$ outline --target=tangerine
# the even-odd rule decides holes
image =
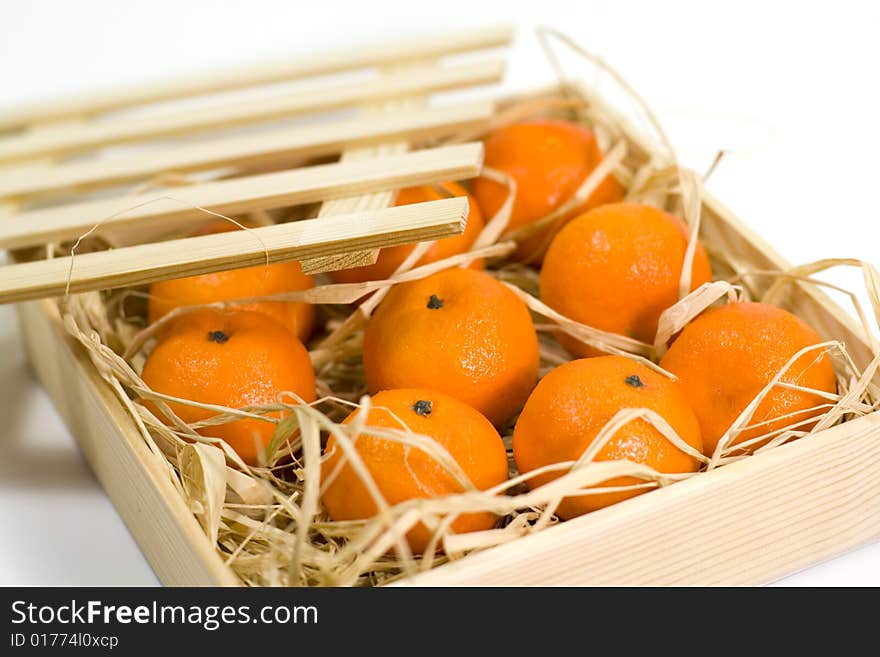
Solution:
[[[454,182],[447,182],[439,185],[453,196],[460,197],[466,196],[469,201],[469,212],[464,232],[460,235],[436,241],[417,262],[417,266],[444,259],[469,250],[484,227],[483,217],[479,207],[474,198],[460,185]],[[331,272],[331,276],[336,283],[351,283],[382,280],[389,278],[415,248],[412,243],[398,246],[382,248],[375,264]],[[397,206],[429,201],[440,200],[447,197],[432,186],[426,185],[401,189],[398,194],[396,202]],[[470,266],[475,269],[483,269],[483,259],[477,259]]]
[[[602,154],[594,133],[581,125],[561,120],[537,120],[508,125],[493,132],[485,140],[484,165],[511,175],[518,186],[508,229],[512,231],[534,222],[554,211],[571,198],[587,177],[602,160]],[[554,221],[550,226],[527,237],[519,243],[517,254],[523,260],[539,259],[553,235],[572,218],[588,209],[607,203],[619,201],[623,198],[623,189],[615,178],[609,174],[583,204]],[[473,182],[473,192],[485,217],[492,217],[499,210],[509,194],[507,187],[482,176]]]
[[[596,208],[575,218],[557,234],[547,251],[540,276],[540,295],[546,304],[565,316],[595,328],[651,343],[654,339],[660,314],[678,300],[679,281],[687,244],[687,230],[684,222],[672,215],[651,206],[633,203],[616,203]],[[704,247],[698,243],[693,258],[691,290],[711,279],[711,269]],[[557,339],[573,354],[584,357],[600,353],[573,337],[560,332]]]
[[[704,312],[683,329],[660,362],[661,367],[676,375],[700,422],[707,456],[712,455],[719,441],[734,421],[795,354],[806,347],[821,343],[820,337],[800,318],[780,308],[762,303],[745,302],[729,304]],[[794,423],[800,423],[799,430],[809,430],[816,422],[804,422],[824,412],[818,406],[828,402],[819,396],[799,390],[773,387],[757,407],[748,424],[758,425],[740,432],[731,444],[736,444],[778,431]],[[799,357],[781,377],[782,382],[830,393],[838,392],[832,362],[824,350],[812,350]],[[769,437],[746,448],[750,452],[769,441]]]
[[[527,307],[509,288],[486,273],[469,269],[451,268],[421,279],[394,286],[372,316],[365,331],[363,355],[366,380],[371,393],[394,388],[425,387],[454,396],[484,414],[493,424],[501,425],[519,410],[537,380],[539,357],[537,336]]]
[[[307,403],[315,400],[315,379],[308,353],[296,336],[273,320],[257,312],[203,310],[188,314],[158,343],[146,360],[141,377],[146,385],[156,392],[196,402],[234,408],[275,403],[283,391],[294,392]],[[218,425],[199,428],[200,435],[224,439],[248,464],[258,465],[261,453],[273,437],[275,424],[255,419],[241,419]],[[167,402],[173,412],[185,422],[192,423],[214,416],[218,412],[174,402]],[[146,405],[159,417],[164,417],[153,402]],[[279,412],[268,417],[282,417]]]
[[[699,423],[685,396],[673,380],[624,356],[604,356],[571,361],[554,369],[541,380],[529,398],[516,424],[513,439],[513,454],[520,472],[525,473],[555,463],[578,460],[610,419],[620,410],[628,408],[648,408],[660,414],[687,444],[700,451],[702,443]],[[663,473],[693,472],[699,469],[700,462],[677,447],[647,420],[639,418],[624,425],[599,450],[594,461],[627,460],[647,465]],[[567,497],[558,506],[557,515],[566,520],[643,493],[638,489]],[[529,487],[536,487],[562,476],[562,471],[539,474],[529,481]],[[643,482],[635,477],[617,477],[602,483],[602,487],[625,486]]]
[[[418,389],[385,390],[375,396],[366,421],[368,427],[406,429],[431,438],[448,451],[477,490],[484,490],[502,483],[508,479],[508,464],[505,447],[498,433],[487,419],[468,405],[452,397],[432,390]],[[387,502],[392,505],[416,498],[433,498],[462,492],[463,488],[454,476],[429,453],[394,440],[365,433],[356,438],[355,449]],[[378,512],[378,508],[359,476],[348,462],[338,470],[343,455],[332,435],[324,449],[328,456],[322,466],[322,477],[327,487],[322,499],[331,517],[338,521],[370,518]],[[453,532],[460,533],[490,529],[496,518],[490,513],[473,513],[460,515],[451,525]],[[406,534],[412,551],[422,553],[432,537],[426,525],[418,524]],[[354,411],[343,423],[351,423],[355,416]]]

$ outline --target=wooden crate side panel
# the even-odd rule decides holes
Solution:
[[[766,583],[880,537],[880,416],[874,414],[835,427],[811,437],[562,524],[545,531],[457,561],[404,581],[398,585],[753,585]]]
[[[239,585],[240,581],[222,561],[182,499],[168,480],[110,387],[103,381],[82,349],[67,337],[61,324],[57,308],[53,301],[38,301],[18,305],[22,334],[32,366],[79,445],[93,470],[162,583],[170,586]]]

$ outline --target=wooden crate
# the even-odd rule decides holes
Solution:
[[[393,585],[757,584],[767,582],[880,537],[880,417],[874,413],[767,452],[449,563]],[[63,329],[57,303],[51,299],[20,302],[19,316],[29,359],[99,479],[162,582],[168,585],[238,585],[240,581],[215,550],[186,504],[163,474],[157,456],[148,449],[130,416],[81,348]],[[853,321],[816,288],[795,284],[786,304],[827,339],[843,340],[856,363],[863,368],[873,357],[867,341]],[[703,197],[702,235],[736,253],[741,261],[759,269],[786,269],[790,265],[711,197]],[[353,136],[334,138],[318,130],[296,154],[336,153],[430,133],[438,123],[398,131],[374,117],[368,129],[351,128]],[[65,141],[49,132],[16,146],[40,157],[84,144],[101,145],[126,139],[102,129]],[[112,178],[115,183],[139,178],[150,163],[112,174],[99,162],[89,166],[74,164],[48,178],[60,187]],[[0,182],[0,195],[26,195],[52,187],[32,176]],[[102,108],[174,96],[179,90],[171,84],[146,99],[136,95],[102,97]],[[337,196],[369,190],[371,195],[359,197],[360,207],[382,207],[381,186],[362,189],[340,185]],[[626,134],[630,150],[645,158],[653,147],[632,130]],[[385,65],[400,58],[402,49],[393,50],[393,55],[359,54],[368,65]],[[170,135],[193,128],[169,121],[151,129],[149,136]],[[265,70],[261,82],[296,76],[297,67]],[[370,101],[398,99],[405,91],[384,86]],[[507,35],[482,36],[460,47],[505,42]],[[311,109],[337,106],[331,94],[308,102]],[[343,254],[363,260],[382,241]],[[461,123],[479,127],[487,117],[462,112]],[[200,91],[223,89],[222,81],[205,81]],[[448,51],[425,43],[424,58]],[[588,97],[588,90],[571,83],[564,91]],[[224,260],[218,265],[197,264],[196,272],[230,265]],[[331,58],[327,71],[352,64]],[[17,150],[0,148],[0,158],[15,156]],[[540,92],[545,96],[561,93],[558,89]],[[33,165],[53,169],[52,162]],[[288,111],[303,111],[301,102]]]

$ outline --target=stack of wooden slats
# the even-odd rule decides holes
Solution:
[[[13,264],[0,268],[0,303],[129,285],[280,260],[299,260],[309,273],[374,262],[379,247],[443,238],[463,231],[468,203],[459,198],[392,208],[396,188],[478,176],[482,161],[481,143],[442,144],[444,138],[486,127],[494,110],[491,102],[433,104],[434,94],[500,82],[504,61],[491,52],[510,44],[509,28],[493,28],[260,66],[36,104],[0,111],[0,248],[13,249]],[[212,213],[240,216],[321,202],[313,218],[275,223],[247,231],[179,238]],[[72,242],[85,235],[105,238],[112,249],[34,260],[33,253],[53,250],[27,248]]]

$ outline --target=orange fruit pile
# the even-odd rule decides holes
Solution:
[[[458,494],[466,487],[425,449],[395,440],[386,430],[408,430],[437,442],[479,491],[499,486],[508,479],[508,459],[497,429],[513,426],[512,453],[520,474],[542,471],[527,479],[532,489],[559,478],[593,448],[595,461],[629,461],[666,474],[697,472],[739,415],[797,352],[821,340],[802,320],[779,308],[757,303],[732,303],[703,312],[682,330],[658,365],[667,373],[627,357],[605,355],[560,331],[555,338],[577,358],[553,368],[538,382],[540,354],[536,329],[525,301],[478,262],[467,268],[456,267],[392,287],[367,322],[363,337],[364,380],[373,405],[353,447],[388,504]],[[663,312],[678,301],[688,242],[687,226],[678,217],[646,204],[623,202],[623,187],[609,174],[587,200],[526,237],[523,232],[566,204],[603,158],[594,134],[578,125],[560,120],[522,122],[495,130],[485,141],[485,165],[508,174],[518,186],[508,233],[518,240],[516,268],[536,265],[541,301],[567,318],[610,333],[652,344]],[[315,376],[303,340],[311,333],[314,314],[311,304],[259,301],[232,312],[198,312],[180,316],[160,336],[143,369],[143,379],[154,391],[211,405],[236,408],[274,403],[282,391],[292,391],[307,403],[315,399]],[[804,431],[812,427],[828,402],[820,395],[838,390],[832,363],[822,350],[802,355],[757,407],[749,426],[736,437],[736,444],[761,437],[750,452],[790,425]],[[177,307],[306,289],[314,284],[295,262],[167,281],[152,285],[148,316],[153,322]],[[468,196],[471,212],[464,235],[435,242],[419,265],[469,251],[484,225],[508,197],[506,187],[483,177],[472,183],[473,196],[456,182],[400,190],[397,205],[440,199],[447,195]],[[328,437],[322,467],[322,502],[336,521],[367,519],[378,512],[377,504],[336,437]],[[261,464],[274,424],[245,419],[199,429],[201,434],[224,439],[248,464]],[[618,476],[591,487],[639,487],[605,492],[581,491],[562,500],[555,513],[566,520],[619,502],[651,489],[635,476]],[[388,279],[415,247],[408,245],[383,249],[375,265],[332,273],[337,283]],[[690,270],[691,291],[713,278],[707,252],[697,241]],[[457,516],[450,530],[464,532],[491,528],[497,519],[488,512]],[[639,416],[606,436],[601,429],[625,409],[648,409],[659,424]],[[216,413],[172,401],[169,406],[186,422],[198,422]],[[433,534],[421,523],[406,534],[413,552],[424,551]],[[233,229],[225,223],[208,227],[213,232]],[[664,433],[670,428],[685,445]]]
[[[449,453],[476,489],[485,490],[504,482],[508,475],[508,463],[504,445],[498,433],[486,418],[468,405],[450,396],[429,389],[395,389],[375,394],[366,422],[368,427],[408,430],[432,439]],[[444,496],[464,491],[460,482],[432,456],[418,448],[386,438],[365,434],[356,438],[355,449],[387,502],[392,505],[412,499]],[[322,479],[328,483],[322,500],[334,520],[357,520],[374,516],[378,509],[366,486],[347,460],[342,466],[343,451],[332,436],[326,445]],[[451,525],[453,531],[459,533],[488,529],[495,523],[495,517],[487,512],[460,515]],[[406,534],[411,548],[417,554],[425,550],[432,535],[424,524],[419,524]],[[343,423],[351,423],[355,416],[354,411]]]

